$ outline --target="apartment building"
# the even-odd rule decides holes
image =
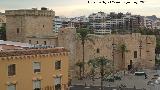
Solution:
[[[107,25],[109,24],[104,23],[106,22],[106,15],[107,17],[106,13],[102,12],[97,12],[99,13],[94,13],[90,15],[89,15],[88,19],[89,17],[90,29],[94,31],[95,34],[111,34],[111,31],[110,26],[108,26],[111,24]]]
[[[62,21],[60,17],[59,16],[55,16],[53,22],[53,30],[54,32],[58,32],[58,31],[62,26]]]
[[[160,19],[158,19],[154,21],[153,24],[153,29],[160,29]]]
[[[84,28],[88,28],[89,24],[89,20],[88,17],[84,16],[80,16],[80,17],[71,18],[71,27],[75,27],[77,29]]]
[[[68,90],[68,50],[65,49],[60,47],[56,47],[58,48],[53,48],[35,49],[31,49],[15,50],[1,51],[0,54],[0,71],[4,73],[0,73],[0,89],[3,90]]]
[[[109,33],[109,34],[114,31],[118,32],[122,32],[120,31],[124,30],[128,32],[132,32],[134,30],[140,28],[138,27],[142,27],[143,23],[142,20],[143,22],[143,18],[139,15],[131,15],[131,13],[127,13],[125,14],[121,13],[115,14],[117,13],[112,12],[109,14],[107,14],[103,12],[97,12],[99,13],[94,13],[89,16],[90,25],[90,29],[94,30],[96,34],[105,34]],[[104,32],[105,31],[107,32]]]
[[[54,26],[53,31],[57,33],[58,32],[60,28],[62,28],[66,27],[71,26],[70,23],[71,19],[70,21],[70,18],[65,17],[61,16],[55,16],[53,22],[53,28]]]
[[[145,28],[152,29],[153,29],[153,20],[146,17],[144,19],[144,24]]]

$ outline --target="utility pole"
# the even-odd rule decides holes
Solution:
[[[140,40],[140,47],[139,45],[140,53],[140,61],[141,59],[141,54],[142,44],[142,40]]]
[[[103,90],[103,85],[104,73],[104,67],[103,63],[104,65],[102,58],[101,60],[101,73],[100,71],[101,75],[101,90]]]
[[[114,41],[114,37],[113,39],[112,48],[112,58],[113,60],[112,64],[113,70],[113,76],[114,74],[114,66],[115,60],[114,62],[115,56],[114,58],[115,52],[114,53],[115,49],[115,45],[116,45]]]
[[[139,55],[140,59],[139,57],[139,62],[141,62],[141,54],[142,44],[142,40],[140,40],[139,46],[139,50],[140,54]]]

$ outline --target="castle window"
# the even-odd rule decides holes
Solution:
[[[45,40],[44,43],[45,46],[47,44]]]
[[[134,51],[134,58],[137,58],[137,51]]]
[[[8,76],[12,76],[16,74],[16,65],[15,64],[11,64],[9,65],[8,66]]]
[[[37,40],[36,43],[37,44],[39,44]]]
[[[97,49],[97,53],[100,53],[100,51],[98,47]]]
[[[8,89],[6,90],[16,90],[16,85],[14,84],[10,84],[9,86],[8,84]]]
[[[56,61],[55,64],[55,69],[57,70],[61,69],[61,61]]]
[[[41,71],[41,69],[40,71],[41,67],[40,62],[33,62],[33,69],[34,73],[37,73]]]
[[[29,40],[29,44],[31,44],[31,40]]]
[[[43,27],[44,29],[44,24]]]
[[[17,28],[17,34],[19,34],[19,28]]]

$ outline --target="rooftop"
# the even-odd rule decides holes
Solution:
[[[10,45],[23,47],[31,47],[31,45],[27,43],[23,43],[19,42],[8,41],[0,40],[0,45]]]
[[[21,50],[17,50],[3,51],[0,52],[0,57],[16,56],[30,55],[44,54],[57,53],[65,52],[69,52],[70,51],[62,47],[55,47],[57,48],[52,48],[38,49],[27,49],[23,50],[25,49]]]

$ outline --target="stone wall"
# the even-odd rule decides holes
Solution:
[[[75,53],[79,52],[77,50],[77,46],[76,48],[77,44],[76,32],[75,28],[64,28],[60,30],[58,34],[58,46],[66,48],[70,51],[70,56],[69,54],[70,61],[69,62],[70,70],[71,74],[73,72],[74,74],[75,70],[75,64],[77,61],[77,55],[76,57],[77,54]]]
[[[54,11],[50,10],[6,10],[5,14],[6,14],[7,19],[6,24],[7,36],[7,40],[12,41],[16,41],[25,42],[25,39],[28,37],[32,37],[39,36],[37,37],[49,36],[53,34],[53,30],[52,32],[53,27],[52,20],[55,14],[54,15]]]
[[[94,42],[95,44],[89,41],[86,41],[85,46],[85,60],[86,62],[90,59],[100,56],[104,56],[113,62],[113,50],[114,52],[114,67],[117,69],[127,69],[131,62],[132,62],[134,66],[140,65],[140,67],[149,68],[153,68],[155,64],[155,53],[156,41],[156,37],[153,35],[142,35],[139,33],[132,33],[134,34],[118,35],[90,35],[90,37]],[[75,63],[79,61],[82,61],[82,47],[81,42],[77,37],[75,31],[75,29],[66,28],[61,30],[60,31],[58,35],[58,44],[59,46],[63,46],[68,49],[70,50],[70,65],[74,70],[75,68]],[[120,49],[120,45],[121,45],[123,44],[125,45],[127,49],[124,55],[125,60],[124,58],[122,61],[122,54]],[[137,52],[137,56],[135,59],[134,54],[135,50]],[[115,44],[114,47],[114,51],[113,48],[113,44]],[[99,49],[99,53],[98,54],[97,49]]]

